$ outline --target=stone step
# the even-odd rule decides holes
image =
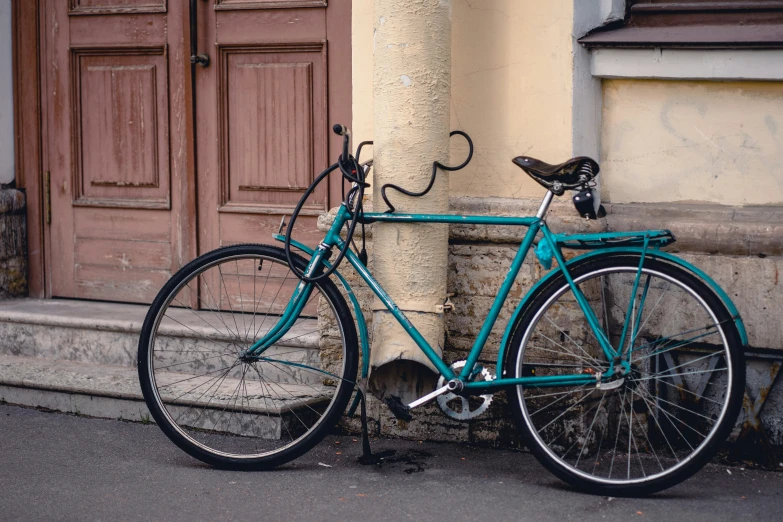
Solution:
[[[0,354],[83,362],[94,364],[135,368],[140,333],[148,306],[71,300],[56,300],[19,299],[0,302]],[[252,328],[256,333],[256,338],[262,335],[276,322],[277,317],[246,314],[217,314],[210,312],[197,312],[187,309],[171,309],[160,325],[160,332],[169,350],[183,349],[197,342],[204,351],[216,345],[237,345],[248,346]],[[265,352],[268,356],[303,363],[317,362],[319,341],[315,319],[299,323],[271,349]]]
[[[142,395],[136,371],[132,368],[100,365],[79,362],[4,355],[0,355],[0,401],[4,402],[92,416],[139,421],[151,420]],[[271,383],[263,384],[246,379],[242,384],[245,391],[241,411],[236,406],[235,391],[239,388],[240,378],[227,378],[206,398],[198,387],[199,382],[211,380],[208,376],[197,376],[174,371],[157,375],[163,401],[174,400],[170,411],[173,416],[183,413],[182,424],[209,430],[215,423],[215,417],[229,413],[230,424],[221,423],[221,431],[247,436],[246,427],[262,428],[264,438],[280,438],[283,425],[289,416],[300,410],[311,410],[315,405],[330,400],[332,390],[322,385]],[[207,407],[206,414],[192,406]]]
[[[18,299],[0,302],[0,401],[92,416],[148,422],[150,417],[142,396],[136,368],[138,340],[148,306],[69,300]],[[289,414],[313,405],[331,396],[330,390],[323,385],[323,375],[279,362],[257,365],[266,382],[265,386],[248,380],[242,384],[253,401],[242,404],[244,411],[235,415],[236,422],[220,430],[243,435],[243,426],[262,425],[266,437],[278,438]],[[159,347],[165,347],[156,358],[156,368],[165,369],[168,362],[166,355],[189,350],[214,350],[215,346],[221,347],[219,353],[231,353],[237,345],[248,346],[253,329],[259,337],[274,324],[278,317],[246,314],[242,315],[203,313],[182,308],[173,310],[161,321]],[[194,360],[192,365],[182,365],[180,358],[170,363],[177,372],[158,373],[158,380],[177,401],[172,410],[184,410],[187,425],[188,407],[202,404],[200,395],[187,391],[205,377],[195,376],[226,364],[224,355]],[[317,366],[320,357],[318,326],[314,319],[298,324],[280,341],[263,353],[270,359]],[[209,406],[214,415],[225,410],[240,382],[241,374],[238,369],[227,375]],[[210,415],[193,416],[193,423],[210,422]]]

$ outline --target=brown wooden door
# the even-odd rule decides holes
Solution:
[[[225,245],[251,242],[272,243],[271,234],[277,231],[282,216],[290,213],[315,176],[337,157],[340,142],[327,132],[332,122],[350,123],[351,56],[350,47],[351,14],[349,0],[209,0],[200,4],[198,49],[211,57],[211,65],[196,70],[196,97],[199,240],[200,253]],[[309,201],[296,228],[298,238],[312,244],[320,237],[315,225],[317,216],[330,206],[329,187],[324,183]],[[339,192],[339,176],[334,176],[332,203]]]
[[[189,0],[42,0],[43,84],[45,167],[51,174],[51,224],[47,230],[47,295],[132,302],[150,302],[170,275],[195,255],[229,243],[270,242],[282,215],[289,214],[311,179],[339,152],[339,142],[327,133],[330,122],[351,122],[350,1],[338,0],[198,0],[198,48],[212,57],[210,66],[196,69],[195,125],[190,84]],[[315,230],[316,216],[339,199],[339,182],[314,195],[297,230]],[[318,233],[300,238],[312,243]]]
[[[43,13],[46,85],[43,98],[47,154],[45,167],[51,175],[51,226],[49,232],[49,295],[134,302],[149,302],[174,271],[193,254],[192,212],[187,210],[188,194],[192,184],[187,182],[187,129],[190,106],[185,87],[189,63],[183,29],[186,25],[186,2],[177,0],[45,0]]]

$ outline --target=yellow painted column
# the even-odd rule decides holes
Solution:
[[[422,191],[429,182],[433,160],[448,164],[450,113],[451,66],[451,0],[374,0],[374,56],[373,79],[374,123],[374,156],[373,201],[376,212],[386,210],[380,191],[383,183],[393,183],[414,192]],[[448,225],[376,224],[374,230],[374,256],[375,276],[410,320],[434,348],[440,350],[443,345],[444,331],[442,313],[436,310],[446,297]],[[432,389],[434,368],[377,298],[374,309],[370,388],[378,396],[397,395],[407,403]],[[448,174],[439,172],[432,190],[423,198],[411,198],[390,189],[387,193],[398,212],[439,213],[448,211]]]

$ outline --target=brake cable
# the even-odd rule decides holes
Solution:
[[[365,188],[370,186],[364,181],[364,171],[359,163],[348,151],[348,145],[350,137],[346,128],[341,125],[334,125],[334,133],[344,136],[343,152],[337,162],[319,174],[303,194],[293,212],[286,230],[284,246],[285,256],[291,270],[297,278],[304,282],[315,283],[332,275],[344,258],[351,244],[359,216],[363,214],[362,204]],[[295,222],[308,198],[314,192],[318,185],[336,169],[339,169],[343,177],[354,184],[345,197],[343,202],[348,210],[350,217],[350,223],[347,233],[346,240],[337,257],[326,271],[314,276],[308,276],[301,270],[294,265],[291,250],[291,236]],[[362,146],[367,143],[363,141]],[[354,207],[352,211],[352,202]]]
[[[364,192],[370,185],[365,182],[365,171],[359,160],[363,146],[374,143],[368,140],[358,145],[356,158],[349,153],[349,143],[350,137],[348,129],[338,124],[332,128],[336,134],[343,136],[343,150],[337,162],[319,174],[306,190],[297,204],[292,214],[286,231],[284,245],[285,256],[291,270],[297,278],[304,282],[315,283],[332,275],[341,263],[353,243],[355,249],[356,245],[353,239],[357,223],[362,220],[362,248],[358,255],[363,264],[367,263],[363,204]],[[317,275],[309,276],[294,265],[291,250],[291,236],[294,225],[306,201],[321,182],[338,168],[344,178],[353,184],[346,195],[343,182],[343,203],[348,211],[350,218],[346,223],[348,227],[344,244],[329,268]],[[390,213],[396,211],[386,195],[386,189],[390,188],[412,197],[420,197],[426,195],[432,188],[439,168],[445,171],[457,171],[468,165],[472,158],[474,150],[473,142],[465,132],[457,130],[451,132],[449,136],[460,135],[466,139],[469,149],[468,156],[464,162],[456,166],[448,166],[437,161],[433,162],[431,179],[427,187],[422,192],[412,192],[393,184],[384,184],[381,189],[381,196],[389,208],[386,212]]]

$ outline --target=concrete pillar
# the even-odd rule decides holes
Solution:
[[[373,199],[375,211],[386,211],[380,190],[383,183],[393,183],[412,191],[421,191],[428,185],[434,159],[448,164],[450,115],[451,70],[451,0],[374,0],[374,59],[373,76],[374,122],[374,159]],[[435,312],[446,296],[448,225],[376,224],[374,230],[374,274],[414,325],[435,349],[443,346],[444,330],[442,313]],[[434,368],[377,298],[374,305],[371,389],[379,398],[389,394],[399,395],[406,403],[432,390]],[[439,213],[448,211],[448,174],[439,172],[432,190],[424,197],[412,198],[390,190],[388,194],[398,212]]]

